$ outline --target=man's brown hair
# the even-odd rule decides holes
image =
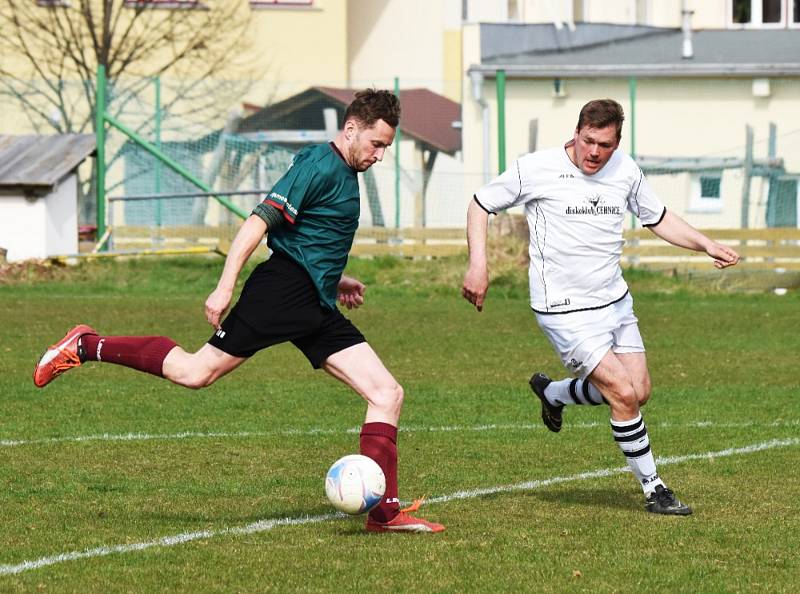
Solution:
[[[580,112],[577,127],[579,131],[585,126],[596,128],[604,128],[615,124],[617,131],[617,141],[621,140],[622,126],[625,118],[622,106],[617,102],[611,99],[600,99],[591,101],[584,105]]]
[[[378,120],[382,120],[394,129],[398,127],[401,112],[399,100],[393,93],[387,90],[366,89],[356,93],[355,97],[346,110],[344,118],[345,122],[352,118],[357,120],[360,125],[368,128],[373,126]]]

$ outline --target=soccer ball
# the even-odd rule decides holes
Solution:
[[[385,492],[385,476],[379,465],[369,457],[357,454],[342,457],[331,466],[326,476],[325,485],[325,492],[332,505],[338,510],[347,514],[356,515],[369,511],[379,503]]]

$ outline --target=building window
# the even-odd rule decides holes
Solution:
[[[712,212],[717,213],[722,211],[722,197],[721,193],[722,181],[722,171],[715,171],[713,172],[704,172],[692,175],[691,182],[691,202],[689,208],[689,212]]]
[[[751,27],[755,28],[785,26],[786,22],[786,11],[791,5],[793,9],[793,18],[797,18],[799,0],[729,0],[730,22],[732,27]]]
[[[795,27],[800,26],[800,0],[792,0],[792,13],[791,18],[790,25]]]
[[[701,175],[699,180],[700,184],[700,199],[720,199],[721,195],[720,191],[721,187],[721,176],[715,176],[711,177]]]

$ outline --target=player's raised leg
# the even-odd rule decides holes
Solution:
[[[207,386],[240,365],[246,358],[234,357],[209,344],[205,344],[197,353],[187,353],[171,339],[163,336],[101,336],[88,325],[79,325],[70,330],[61,341],[50,347],[38,362],[33,375],[35,386],[44,387],[61,374],[88,361],[94,361],[117,364],[167,379],[179,385],[195,389]]]
[[[360,438],[360,452],[373,459],[381,466],[386,478],[386,491],[379,505],[370,512],[366,525],[366,530],[381,532],[395,531],[414,532],[439,532],[445,530],[443,525],[412,516],[409,512],[417,510],[418,504],[405,510],[400,509],[398,494],[397,463],[397,428],[404,395],[402,388],[384,365],[368,343],[364,342],[339,351],[326,359],[323,368],[330,374],[352,388],[367,401],[367,412]]]

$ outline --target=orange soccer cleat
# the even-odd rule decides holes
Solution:
[[[72,368],[81,365],[81,348],[79,344],[81,336],[88,334],[96,334],[95,330],[86,325],[78,325],[70,330],[59,343],[49,347],[40,359],[34,371],[33,378],[35,385],[40,388],[45,386],[58,376]]]
[[[410,532],[417,533],[430,532],[432,533],[445,531],[445,527],[441,524],[436,523],[412,516],[409,512],[416,511],[423,500],[416,500],[413,505],[408,508],[401,510],[400,513],[391,520],[385,523],[376,521],[369,516],[366,523],[366,530],[374,532]]]

